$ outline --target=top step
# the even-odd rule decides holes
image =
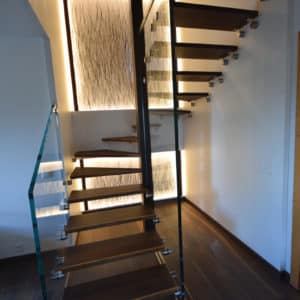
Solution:
[[[224,7],[213,6],[196,4],[184,3],[176,2],[174,8],[174,12],[175,26],[180,27],[206,29],[228,31],[232,31],[239,30],[247,24],[249,19],[254,19],[258,17],[258,11],[252,10],[248,10]]]
[[[114,137],[102,138],[102,141],[105,142],[117,142],[134,143],[138,143],[139,141],[138,137],[136,136],[123,136],[121,137]]]
[[[75,158],[80,159],[91,158],[110,157],[140,157],[140,153],[132,152],[120,151],[104,149],[102,150],[93,150],[79,151],[75,153]]]

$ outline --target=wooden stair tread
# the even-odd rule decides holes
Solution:
[[[216,77],[222,76],[222,72],[211,72],[191,71],[177,71],[176,74],[176,80],[178,81],[182,81],[203,82],[207,82],[212,80]],[[149,71],[147,74],[148,78],[152,80],[157,81],[171,80],[172,78],[172,72],[168,71]]]
[[[64,264],[57,266],[57,269],[61,271],[66,272],[83,268],[112,261],[114,260],[126,258],[134,256],[163,250],[164,248],[163,242],[157,232],[146,232],[108,240],[91,243],[63,249],[59,252],[59,256],[64,257]]]
[[[176,73],[177,81],[190,81],[195,82],[193,81],[200,82],[207,82],[212,80],[216,77],[222,76],[222,72],[201,72],[183,71],[179,71]]]
[[[209,93],[179,93],[176,98],[177,100],[186,101],[191,101],[203,98],[209,96]],[[166,99],[171,99],[173,98],[173,94],[171,93],[165,92],[159,92],[155,93],[149,93],[149,96],[157,98]]]
[[[139,142],[139,138],[136,136],[125,136],[123,137],[116,137],[102,138],[102,141],[105,142],[122,142],[131,143],[135,143]]]
[[[176,43],[175,48],[175,54],[177,58],[196,59],[214,59],[214,60],[223,58],[227,57],[230,53],[238,51],[238,47],[234,45],[215,45],[211,44],[189,43]],[[166,42],[158,41],[153,44],[151,51],[151,56],[161,58],[169,57],[171,53],[170,43]]]
[[[82,168],[79,167],[75,168],[70,177],[73,179],[78,178],[94,177],[107,176],[118,175],[129,174],[140,173],[142,169],[138,168],[106,168],[88,167],[84,167]]]
[[[140,153],[123,151],[119,151],[113,150],[104,149],[102,150],[93,150],[79,151],[75,153],[75,158],[88,158],[107,157],[140,157]]]
[[[177,43],[176,46],[176,57],[178,58],[201,59],[219,59],[224,58],[230,54],[232,52],[234,52],[238,50],[238,46],[224,45],[217,45],[205,44],[183,43]]]
[[[114,187],[100,188],[84,190],[78,190],[72,191],[69,197],[69,203],[75,203],[83,201],[98,200],[102,199],[122,196],[138,194],[143,194],[147,192],[146,188],[139,184],[134,184],[136,185],[127,185]]]
[[[248,19],[253,19],[258,17],[258,11],[224,7],[206,5],[183,3],[176,2],[174,6],[174,12],[175,26],[180,27],[190,28],[209,29],[213,30],[234,31],[242,28],[248,23]]]
[[[177,99],[183,101],[192,101],[204,98],[209,96],[209,93],[180,93],[177,95]]]
[[[174,110],[172,109],[151,109],[150,112],[154,114],[162,114],[160,115],[169,114],[173,114]],[[191,111],[187,110],[179,109],[181,110],[178,110],[179,115],[187,115],[191,113]]]
[[[171,277],[165,265],[160,265],[145,269],[118,275],[108,278],[103,279],[66,288],[63,300],[94,300],[98,299],[105,300],[118,300],[116,299],[129,300],[137,299],[141,300],[152,299],[156,297],[173,294],[178,290],[174,280]]]
[[[65,228],[66,233],[70,233],[75,232],[108,226],[118,225],[121,224],[138,221],[154,218],[155,216],[154,210],[151,207],[139,205],[140,206],[133,206],[108,210],[99,211],[91,212],[84,214],[80,215],[72,216],[68,219],[68,222]]]

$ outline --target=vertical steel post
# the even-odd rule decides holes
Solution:
[[[144,201],[145,205],[154,207],[153,192],[152,164],[151,159],[151,141],[149,121],[148,99],[146,81],[145,49],[144,31],[139,32],[143,19],[143,13],[142,0],[131,0],[133,33],[134,37],[134,46],[135,60],[137,99],[137,112],[138,132],[140,140],[140,148],[142,167],[143,184],[148,189],[148,193],[145,196]],[[145,221],[145,230],[150,231],[155,229],[155,224],[151,221]]]
[[[176,35],[176,27],[174,19],[174,0],[169,0],[170,23],[171,39],[171,46],[172,68],[172,77],[174,112],[174,127],[175,141],[176,163],[176,168],[177,190],[177,195],[178,217],[178,230],[179,250],[180,278],[181,298],[184,298],[185,289],[184,284],[184,269],[183,246],[182,221],[182,216],[181,212],[182,208],[182,178],[181,161],[181,157],[179,141],[179,134],[178,115],[179,117],[178,108],[178,103],[177,96],[178,92],[177,77],[177,70],[176,45],[177,40]]]

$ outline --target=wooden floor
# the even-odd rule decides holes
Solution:
[[[185,264],[186,284],[192,299],[201,300],[300,300],[300,294],[289,286],[287,282],[280,280],[279,275],[276,271],[239,244],[228,234],[202,215],[193,207],[187,203],[183,203],[184,244]],[[39,285],[34,257],[28,257],[0,261],[0,300],[39,300]],[[161,235],[166,241],[166,245],[170,248],[177,249],[177,214],[176,205],[172,203],[158,205],[157,210],[161,223],[157,226]],[[85,243],[96,239],[101,240],[113,236],[122,235],[121,226],[115,226],[112,231],[105,229],[95,230],[86,232],[79,237],[79,243]],[[58,300],[63,286],[63,281],[50,282],[50,300]],[[166,258],[171,270],[178,270],[178,258],[176,252]],[[140,232],[141,228],[140,223],[126,224],[127,234]],[[137,263],[123,261],[124,271],[131,267],[135,267]],[[150,264],[150,257],[143,260],[141,256],[140,263],[147,265]],[[51,256],[48,261],[53,261]],[[109,270],[106,268],[104,273]]]

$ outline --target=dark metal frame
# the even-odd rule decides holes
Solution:
[[[76,82],[76,78],[74,62],[73,47],[72,42],[71,31],[69,13],[69,9],[68,0],[62,0],[64,5],[64,12],[66,27],[67,38],[70,67],[71,79],[72,84],[73,96],[74,109],[75,111],[79,111],[78,99]]]
[[[180,275],[180,290],[176,295],[178,299],[184,299],[185,295],[184,265],[183,246],[182,221],[182,216],[181,214],[183,197],[182,196],[182,181],[181,158],[179,139],[179,125],[178,127],[179,110],[178,101],[176,96],[178,92],[177,79],[176,80],[177,62],[175,49],[176,43],[176,28],[174,18],[174,7],[175,3],[174,0],[168,0],[170,8],[171,47],[172,55],[172,75],[174,110],[173,108],[174,122],[175,148],[176,156],[176,168],[177,190],[177,198],[176,196],[178,211],[178,223],[179,253]],[[146,85],[145,45],[144,34],[144,26],[147,20],[149,14],[147,14],[143,20],[142,12],[143,14],[142,0],[132,0],[133,23],[135,43],[136,63],[137,86],[138,94],[139,114],[140,124],[142,127],[141,131],[143,130],[147,130],[147,135],[142,136],[141,140],[149,138],[149,143],[145,143],[145,149],[141,144],[141,151],[147,151],[146,155],[151,155],[150,133],[149,127],[148,106],[148,99]],[[144,119],[140,114],[146,114]],[[149,172],[149,169],[143,169],[143,171]]]
[[[182,189],[182,179],[181,160],[181,156],[179,140],[179,129],[178,120],[179,114],[178,109],[179,107],[177,97],[178,92],[177,77],[177,70],[176,45],[176,28],[174,16],[174,8],[175,4],[174,0],[169,0],[170,18],[171,42],[172,69],[172,76],[174,112],[174,121],[175,141],[176,163],[177,194],[178,218],[178,228],[179,250],[180,276],[180,282],[181,294],[180,298],[184,298],[185,290],[184,267],[183,241],[182,226]]]
[[[146,82],[146,67],[144,59],[145,57],[145,48],[144,31],[140,32],[140,26],[143,21],[143,13],[142,0],[131,0],[132,16],[134,43],[136,78],[137,100],[137,116],[138,132],[140,140],[140,148],[142,168],[143,184],[148,190],[148,191],[144,197],[144,203],[149,206],[154,207],[153,192],[152,163],[151,158],[151,142],[149,120],[148,100]],[[153,221],[145,221],[145,230],[148,231],[155,230],[155,225]]]

